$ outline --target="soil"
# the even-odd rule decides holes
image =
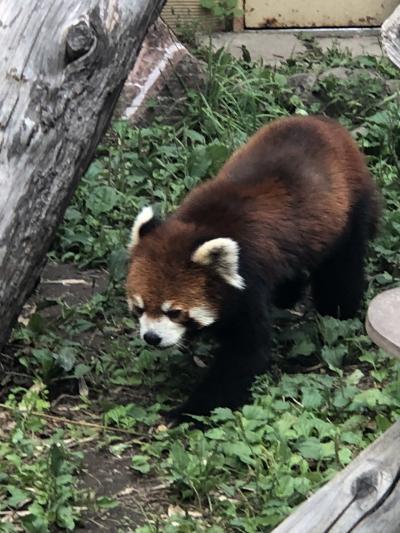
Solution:
[[[142,476],[136,476],[130,465],[134,449],[130,445],[123,456],[112,455],[102,442],[100,436],[86,438],[78,448],[84,455],[81,473],[81,487],[94,503],[93,507],[90,511],[84,512],[76,531],[81,533],[116,532],[129,533],[145,522],[146,511],[162,513],[160,505],[162,499],[160,492],[165,492],[166,487],[160,484],[160,480],[147,477],[145,484]],[[49,263],[43,271],[40,282],[26,304],[19,318],[20,321],[27,321],[36,310],[40,308],[40,315],[52,322],[61,317],[61,302],[71,307],[85,303],[97,293],[103,291],[107,285],[107,273],[102,270],[79,270],[74,265]],[[6,347],[5,353],[0,354],[0,400],[5,399],[11,387],[19,384],[26,385],[30,377],[24,375],[13,356],[16,347],[11,344]],[[51,413],[59,417],[75,418],[74,407],[78,398],[77,391],[59,391],[56,397],[50,392],[53,407]],[[99,332],[89,333],[83,332],[79,339],[88,351],[98,351],[106,341],[103,334]],[[95,506],[95,501],[102,497],[108,498],[118,505],[110,508]],[[65,531],[57,528],[53,530],[59,532]],[[1,372],[2,368],[7,368],[7,372]]]
[[[36,289],[24,307],[22,316],[25,316],[33,311],[36,305],[41,309],[41,316],[48,318],[54,318],[60,316],[60,301],[71,307],[84,303],[94,296],[95,293],[101,292],[106,288],[108,275],[104,270],[90,270],[82,271],[72,264],[64,264],[48,263],[42,273],[40,282]]]
[[[146,511],[153,511],[159,499],[159,491],[165,489],[156,478],[143,482],[143,477],[137,478],[130,467],[131,457],[117,457],[99,450],[86,450],[81,481],[83,486],[86,490],[93,491],[97,498],[107,497],[117,501],[119,505],[107,510],[84,513],[81,521],[82,525],[75,530],[78,533],[95,533],[102,532],[113,533],[122,532],[127,533],[134,531],[136,527],[143,524]]]
[[[62,317],[61,304],[71,307],[85,303],[97,293],[103,291],[107,285],[108,274],[103,270],[90,270],[82,271],[72,264],[64,264],[48,263],[42,273],[38,284],[25,304],[17,321],[26,324],[36,311],[40,311],[40,317],[53,322]],[[11,387],[20,385],[22,386],[31,381],[31,377],[26,375],[18,364],[14,355],[17,348],[17,344],[7,344],[0,354],[0,400],[6,399]],[[99,349],[103,340],[101,335],[94,335],[86,344],[88,349]],[[67,390],[61,392],[77,392],[75,391]]]

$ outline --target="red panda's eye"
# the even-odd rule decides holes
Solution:
[[[136,305],[133,306],[133,313],[134,311],[135,315],[140,316],[143,314],[144,310],[144,309]]]
[[[169,318],[174,320],[179,319],[182,315],[182,310],[178,309],[171,309],[165,312],[165,313],[168,317]]]

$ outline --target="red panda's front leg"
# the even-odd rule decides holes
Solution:
[[[177,422],[191,418],[184,415],[207,415],[217,407],[239,408],[250,399],[250,390],[256,376],[266,371],[269,363],[270,333],[269,307],[266,301],[261,301],[259,292],[256,300],[249,298],[241,298],[236,312],[218,328],[217,336],[220,346],[215,356],[213,364],[203,380],[197,387],[184,404],[168,413],[167,417]]]

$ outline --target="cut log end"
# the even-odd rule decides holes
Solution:
[[[381,348],[388,353],[396,357],[400,357],[400,327],[399,318],[400,298],[400,289],[397,288],[385,291],[375,297],[369,304],[366,321],[366,326],[367,332],[371,339]]]

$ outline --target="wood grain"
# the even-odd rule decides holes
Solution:
[[[125,79],[132,67],[148,26],[155,20],[163,4],[163,0],[32,0],[0,0],[0,139],[0,349],[7,339],[13,323],[39,275],[48,249],[80,177],[89,164],[97,144],[107,125]]]
[[[346,468],[305,502],[291,515],[275,529],[274,533],[397,533],[400,529],[400,420],[390,428],[378,439],[365,450]]]
[[[400,68],[400,6],[398,6],[390,16],[386,19],[382,25],[381,30],[381,35],[382,45],[385,52],[391,60],[396,66]]]

